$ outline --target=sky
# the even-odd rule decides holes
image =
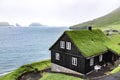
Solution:
[[[44,25],[55,26],[71,26],[75,24],[81,23],[104,15],[110,12],[119,7],[120,3],[120,0],[0,0],[0,22],[1,22],[5,21],[11,23],[9,24],[14,24],[18,23],[24,26],[26,26],[30,24],[32,22],[36,22],[40,23]]]

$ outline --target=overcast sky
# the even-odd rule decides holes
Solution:
[[[70,26],[75,24],[78,23],[86,21],[91,20],[97,17],[102,16],[106,14],[119,7],[120,3],[120,0],[0,0],[0,21],[7,21],[11,24],[19,23],[19,24],[23,25],[27,25],[32,22],[38,22],[45,25],[56,26]]]

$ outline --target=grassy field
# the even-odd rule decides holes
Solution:
[[[22,75],[22,74],[27,72],[36,70],[36,69],[40,71],[41,70],[43,70],[50,67],[51,65],[50,60],[45,60],[47,61],[42,61],[33,63],[31,64],[27,64],[23,66],[22,66],[14,71],[2,77],[0,77],[0,80],[16,80],[18,76]]]
[[[117,25],[111,25],[104,27],[99,28],[104,31],[105,30],[113,29],[120,30],[120,24],[115,24]]]
[[[42,78],[39,80],[84,80],[76,77],[65,75],[58,73],[44,73]]]

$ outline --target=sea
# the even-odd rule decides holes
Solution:
[[[68,27],[36,27],[32,26],[34,27],[0,27],[0,75],[3,75],[12,71],[25,64],[29,64],[33,62],[41,61],[46,59],[50,59],[50,51],[48,50],[52,45],[59,37],[64,31],[68,29]]]

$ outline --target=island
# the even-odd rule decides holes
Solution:
[[[7,22],[0,22],[0,26],[13,26],[11,25]]]
[[[29,25],[30,27],[33,26],[44,26],[39,23],[35,22],[34,22]]]

